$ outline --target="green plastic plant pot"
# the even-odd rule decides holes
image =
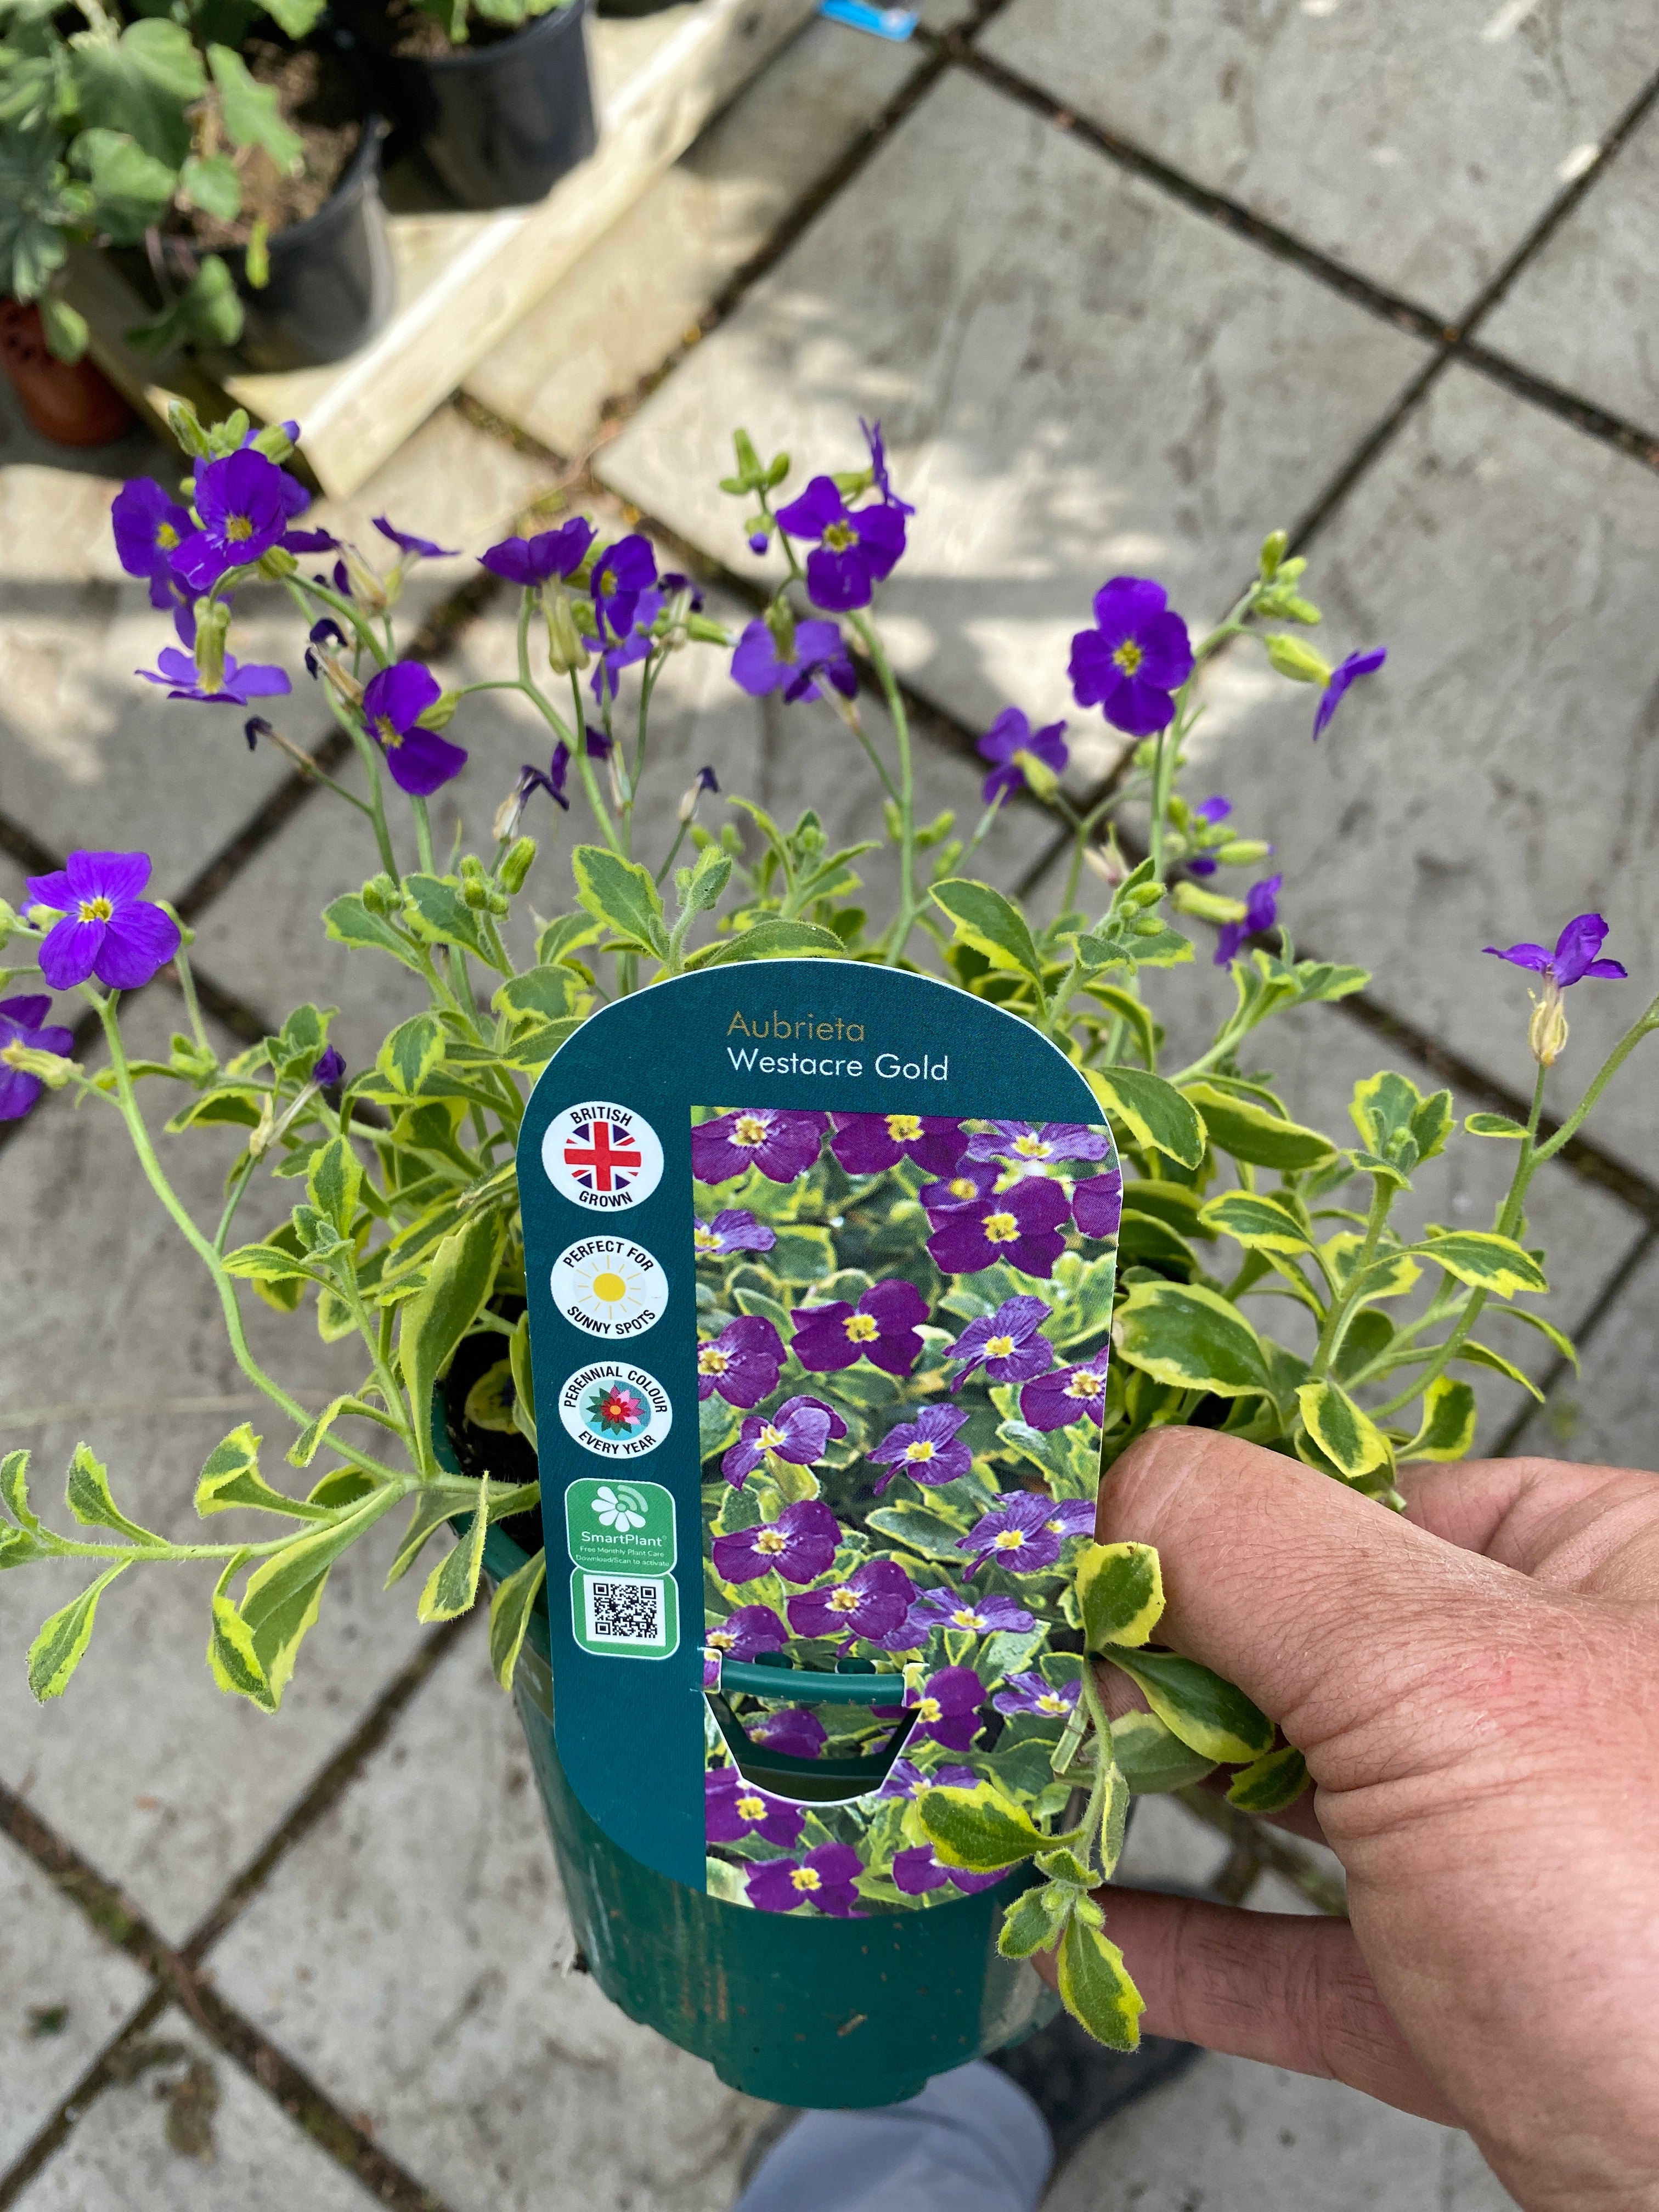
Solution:
[[[568,1784],[555,1746],[549,1629],[544,1590],[530,1624],[515,1674],[514,1695],[544,1804],[576,1939],[599,1986],[626,2014],[709,2062],[726,2083],[757,2098],[809,2108],[872,2107],[912,2096],[930,2077],[1021,2039],[1053,2016],[1058,2004],[1028,1962],[1005,1960],[995,1948],[1004,1910],[1035,1877],[1028,1865],[992,1889],[939,1905],[846,1921],[765,1913],[722,1901],[647,1868],[613,1843],[586,1812]],[[525,1563],[526,1554],[499,1529],[486,1536],[485,1574],[499,1582]],[[798,1790],[794,1769],[812,1764],[793,1760],[776,1785]]]

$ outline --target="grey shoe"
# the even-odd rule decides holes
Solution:
[[[1013,2048],[990,2055],[988,2061],[1026,2092],[1042,2114],[1054,2142],[1054,2176],[1094,2130],[1115,2112],[1185,2072],[1202,2054],[1195,2045],[1146,2035],[1134,2053],[1118,2053],[1101,2045],[1066,2014],[1061,2014],[1050,2024]]]

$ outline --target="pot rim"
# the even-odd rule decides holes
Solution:
[[[464,71],[492,66],[509,58],[520,45],[565,30],[572,20],[579,22],[589,13],[592,0],[556,0],[556,3],[514,31],[508,39],[483,48],[463,46],[441,57],[395,57],[400,64],[437,74]]]
[[[348,198],[359,198],[378,181],[383,145],[392,126],[387,119],[374,111],[363,114],[359,147],[324,203],[312,216],[270,235],[267,243],[268,258],[295,244],[303,247],[311,234]],[[226,248],[226,258],[245,263],[246,247]]]

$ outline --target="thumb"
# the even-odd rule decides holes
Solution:
[[[1323,1782],[1316,1759],[1321,1744],[1387,1710],[1401,1710],[1414,1688],[1444,1681],[1446,1666],[1492,1626],[1492,1615],[1528,1601],[1533,1587],[1513,1571],[1459,1548],[1298,1462],[1213,1431],[1169,1427],[1143,1438],[1115,1465],[1103,1485],[1097,1530],[1101,1541],[1138,1540],[1158,1548],[1167,1601],[1158,1639],[1234,1681],[1285,1730]]]

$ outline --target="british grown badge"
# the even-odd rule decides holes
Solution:
[[[662,1174],[663,1154],[656,1133],[639,1114],[623,1107],[604,1102],[588,1102],[567,1108],[550,1122],[542,1143],[542,1162],[548,1178],[562,1196],[592,1212],[615,1212],[635,1206],[654,1192]]]

